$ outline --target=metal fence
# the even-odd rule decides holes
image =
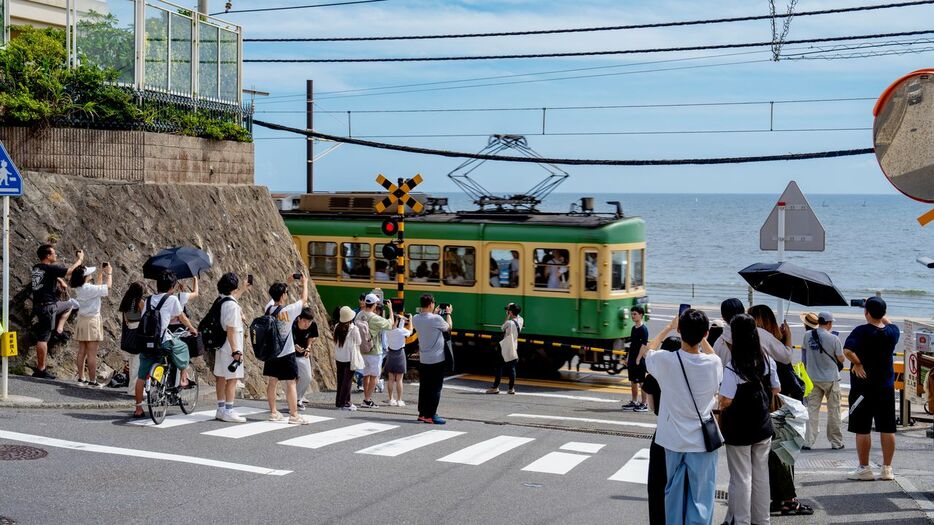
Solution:
[[[242,72],[242,32],[240,27],[194,11],[188,8],[160,0],[107,0],[107,12],[77,12],[71,17],[77,58],[100,66],[113,68],[119,73],[118,82],[140,92],[153,92],[191,99],[196,105],[201,101],[230,105],[240,111]]]
[[[9,0],[0,0],[0,46],[5,45],[9,38]]]

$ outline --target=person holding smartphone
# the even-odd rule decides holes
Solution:
[[[80,250],[75,251],[76,259],[70,268],[58,263],[57,252],[51,244],[43,244],[38,247],[36,254],[40,262],[32,267],[31,280],[33,314],[37,317],[35,329],[37,364],[32,377],[53,379],[57,377],[46,369],[46,359],[49,342],[67,342],[68,337],[64,330],[64,326],[73,308],[72,302],[59,300],[56,293],[59,279],[69,279],[74,270],[83,264],[84,252]]]
[[[508,393],[515,394],[516,367],[519,359],[518,352],[518,338],[524,325],[524,320],[521,316],[521,307],[514,303],[509,303],[506,307],[506,318],[502,327],[504,336],[500,343],[502,362],[497,364],[493,385],[487,390],[487,394],[498,394],[504,366],[508,371],[509,376]]]
[[[79,348],[77,356],[77,380],[79,384],[85,385],[96,388],[100,386],[97,380],[97,356],[101,342],[104,338],[101,314],[101,299],[109,295],[109,290],[112,285],[112,269],[106,261],[102,266],[102,270],[98,273],[96,285],[91,283],[94,267],[80,266],[73,271],[70,277],[70,286],[76,290],[76,297],[79,307],[78,317],[76,329],[76,338],[79,343]],[[87,366],[88,376],[85,381],[84,374],[85,363]]]
[[[631,308],[631,316],[634,324],[630,336],[630,346],[627,356],[628,374],[631,385],[632,400],[621,408],[625,411],[648,412],[645,393],[640,391],[646,376],[645,362],[641,357],[641,350],[649,342],[649,333],[647,327],[643,324],[644,314],[644,308],[638,304]]]
[[[420,299],[420,312],[412,318],[412,323],[418,335],[420,383],[418,405],[418,421],[428,424],[445,424],[446,420],[437,415],[437,410],[441,396],[445,366],[445,346],[444,333],[449,333],[452,328],[452,307],[448,305],[436,312],[434,296],[430,294],[423,294]]]

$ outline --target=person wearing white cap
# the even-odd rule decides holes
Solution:
[[[92,274],[96,271],[95,267],[78,266],[71,274],[69,285],[76,290],[76,298],[78,305],[78,317],[76,331],[76,339],[80,345],[77,355],[77,383],[99,388],[97,377],[97,355],[103,336],[101,313],[101,298],[107,296],[112,285],[112,269],[108,263],[104,263],[102,271],[98,273],[96,285],[91,284]],[[87,364],[88,378],[84,379],[84,372],[85,364]]]
[[[337,409],[354,411],[358,408],[351,402],[351,392],[353,371],[351,367],[353,352],[358,350],[361,340],[361,335],[359,330],[353,323],[356,313],[347,306],[342,306],[339,312],[339,321],[333,332],[337,347],[335,351],[335,357],[337,373],[337,383],[335,405]]]
[[[820,409],[825,397],[827,404],[827,437],[833,449],[838,450],[844,448],[840,410],[841,405],[839,373],[842,368],[844,359],[842,342],[832,331],[834,319],[830,312],[819,312],[817,316],[817,328],[805,333],[802,344],[803,359],[806,365],[807,372],[813,383],[813,388],[807,399],[809,414],[804,449],[809,449],[814,446],[819,433]]]
[[[389,319],[382,317],[377,311],[381,312],[380,297],[370,292],[365,297],[363,310],[356,315],[355,324],[359,322],[361,327],[365,325],[369,333],[361,334],[362,341],[361,348],[365,364],[363,372],[364,378],[364,400],[361,405],[364,408],[376,408],[380,407],[372,399],[372,395],[375,390],[381,370],[381,365],[383,349],[382,332],[394,329],[390,320],[393,316],[391,305],[387,302],[387,307],[389,311]]]

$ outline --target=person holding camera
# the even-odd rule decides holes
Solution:
[[[508,394],[515,394],[516,367],[518,362],[518,338],[524,325],[524,320],[521,316],[521,307],[514,303],[510,303],[505,307],[506,313],[506,318],[502,328],[504,336],[499,344],[501,351],[502,363],[498,363],[496,369],[494,383],[487,391],[488,394],[499,394],[503,368],[508,370],[509,377]]]
[[[31,280],[33,313],[38,317],[35,327],[36,349],[36,367],[32,377],[53,379],[57,377],[46,369],[46,359],[49,342],[66,342],[68,338],[64,331],[64,325],[71,313],[74,305],[69,301],[61,301],[56,294],[60,279],[70,279],[71,274],[83,263],[84,253],[81,249],[76,252],[76,261],[69,267],[59,264],[55,248],[49,244],[39,245],[36,253],[40,262],[32,267]]]
[[[446,424],[445,420],[437,415],[443,384],[445,365],[445,344],[444,333],[449,333],[453,326],[451,315],[453,308],[450,304],[436,310],[434,297],[430,294],[423,294],[420,299],[420,312],[412,318],[412,323],[418,335],[419,347],[419,367],[420,383],[418,405],[418,421],[429,424]]]
[[[844,358],[842,342],[832,330],[834,319],[830,312],[820,312],[817,316],[817,327],[805,333],[802,344],[803,358],[808,375],[813,383],[813,387],[807,399],[809,417],[807,425],[805,450],[809,450],[815,443],[819,433],[820,409],[825,397],[827,401],[827,437],[833,449],[838,450],[844,448],[844,443],[841,427],[840,404],[840,387],[839,374],[843,367]]]
[[[217,407],[215,419],[226,422],[243,423],[247,420],[233,411],[237,382],[244,377],[243,356],[244,326],[241,307],[238,302],[239,297],[253,284],[248,279],[245,287],[240,287],[239,277],[233,272],[223,274],[217,283],[218,299],[221,303],[220,310],[220,326],[227,332],[224,344],[215,351],[213,373],[216,379],[216,391]]]
[[[864,304],[864,313],[867,323],[854,328],[844,344],[844,355],[851,361],[850,379],[848,432],[855,433],[859,467],[848,474],[849,479],[869,481],[876,479],[869,463],[869,455],[871,447],[871,431],[874,425],[880,436],[883,458],[883,463],[879,480],[894,480],[892,461],[894,455],[896,425],[894,387],[894,352],[900,336],[899,328],[886,318],[887,305],[881,297],[870,297]]]

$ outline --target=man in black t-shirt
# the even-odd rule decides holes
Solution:
[[[879,480],[895,480],[891,464],[895,449],[895,433],[896,429],[894,383],[894,352],[900,336],[899,328],[889,322],[886,316],[886,302],[879,297],[870,297],[865,304],[865,316],[867,323],[854,328],[844,344],[844,355],[851,361],[850,379],[848,431],[856,434],[856,441],[859,467],[848,475],[849,479],[860,480],[872,480],[876,478],[868,462],[871,446],[871,432],[874,422],[876,431],[880,433],[883,456],[883,464]]]
[[[627,404],[622,406],[623,410],[631,410],[637,412],[648,412],[644,391],[640,397],[640,387],[646,377],[646,368],[644,360],[639,358],[640,352],[647,343],[649,334],[647,328],[643,323],[644,315],[644,307],[636,305],[631,308],[631,314],[634,324],[630,336],[630,345],[627,357],[628,376],[631,384],[632,400]]]
[[[305,307],[293,323],[292,332],[295,350],[298,373],[297,396],[299,409],[304,410],[307,402],[304,398],[305,393],[310,385],[312,378],[311,353],[311,346],[315,338],[319,336],[317,324],[314,320],[314,310],[310,307]]]
[[[60,279],[68,279],[73,271],[83,263],[84,252],[79,249],[76,253],[77,258],[72,266],[67,268],[63,265],[57,263],[57,254],[53,245],[43,244],[37,250],[37,256],[40,262],[32,267],[31,280],[33,312],[37,319],[34,329],[36,340],[37,365],[32,376],[42,378],[55,379],[55,375],[46,370],[46,357],[50,338],[63,343],[68,338],[62,331],[72,309],[72,303],[58,300],[57,289]]]

